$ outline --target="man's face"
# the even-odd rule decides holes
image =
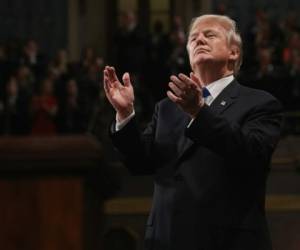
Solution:
[[[189,55],[190,63],[193,69],[198,65],[203,65],[207,64],[211,65],[216,64],[226,64],[230,59],[234,59],[232,50],[228,44],[225,27],[212,20],[204,20],[196,24],[191,31],[189,36],[188,41],[187,47]]]

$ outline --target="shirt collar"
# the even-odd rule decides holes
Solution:
[[[233,75],[229,75],[229,76],[219,79],[207,85],[206,87],[210,93],[213,99],[215,99],[222,91],[222,90],[234,80],[234,76]]]

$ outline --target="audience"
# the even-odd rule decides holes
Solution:
[[[58,109],[58,104],[57,99],[54,94],[53,81],[49,78],[44,79],[39,87],[39,90],[37,94],[33,96],[32,101],[31,107],[32,123],[32,128],[31,135],[53,135],[57,134],[57,126],[55,122],[56,117]]]
[[[81,134],[93,130],[93,122],[101,120],[101,124],[106,125],[110,110],[103,98],[102,85],[102,72],[105,64],[104,59],[98,55],[92,47],[86,47],[82,52],[79,62],[69,62],[67,50],[63,48],[58,50],[55,55],[48,55],[40,49],[38,42],[31,38],[23,44],[19,44],[14,41],[0,44],[0,135],[31,135]],[[136,90],[141,98],[137,102],[138,106],[136,111],[142,121],[147,119],[153,108],[154,103],[165,96],[170,74],[176,74],[180,72],[188,73],[190,69],[186,52],[186,34],[185,27],[180,16],[175,16],[168,34],[162,21],[156,19],[152,32],[148,34],[141,28],[137,19],[133,12],[125,12],[120,17],[120,25],[115,34],[112,45],[113,53],[110,58],[110,63],[116,67],[119,72],[129,71],[132,75]],[[242,34],[244,38],[244,51],[246,55],[238,79],[250,86],[268,91],[277,97],[283,104],[286,111],[300,111],[300,28],[294,15],[290,14],[278,20],[271,20],[267,12],[262,10],[257,10],[254,22]],[[227,11],[226,6],[222,6],[217,10],[222,13]]]

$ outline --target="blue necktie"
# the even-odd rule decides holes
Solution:
[[[205,98],[211,95],[210,94],[210,93],[207,88],[203,88],[202,90],[203,98]]]

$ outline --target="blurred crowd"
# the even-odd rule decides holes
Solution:
[[[94,49],[90,47],[83,49],[79,62],[70,62],[66,49],[59,49],[55,55],[49,55],[40,50],[38,42],[32,39],[20,44],[13,42],[0,44],[0,135],[38,135],[79,134],[87,132],[96,124],[100,130],[110,121],[113,113],[105,99],[102,87],[102,70],[106,63],[115,66],[120,77],[125,72],[130,72],[136,95],[136,111],[142,121],[146,121],[153,110],[154,103],[165,96],[169,80],[169,76],[180,72],[189,73],[190,69],[186,50],[187,28],[179,16],[175,16],[168,33],[162,21],[156,20],[150,33],[145,32],[132,12],[127,12],[120,16],[120,25],[113,38],[113,43],[109,45],[111,54],[105,59],[95,53]],[[237,77],[241,83],[252,87],[266,90],[276,96],[283,104],[286,111],[300,111],[300,29],[295,15],[289,15],[282,19],[274,21],[269,18],[267,12],[258,9],[254,21],[242,34],[244,42],[244,61],[240,73]]]
[[[83,52],[79,62],[70,62],[68,59],[67,50],[63,49],[58,50],[56,54],[50,57],[40,51],[38,42],[32,39],[25,43],[17,46],[10,44],[0,46],[0,70],[1,74],[0,83],[1,92],[0,101],[0,133],[3,135],[45,135],[68,134],[78,134],[86,132],[93,114],[100,104],[100,92],[101,74],[103,67],[103,59],[97,56],[92,48],[86,48]]]
[[[291,13],[282,19],[272,21],[268,17],[267,13],[259,9],[256,14],[255,21],[244,33],[244,63],[239,77],[244,84],[257,88],[266,90],[278,98],[282,103],[287,111],[296,110],[300,110],[300,28],[298,24],[297,16]]]

